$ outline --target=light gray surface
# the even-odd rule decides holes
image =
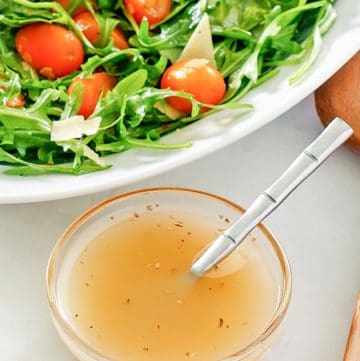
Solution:
[[[74,361],[59,339],[53,327],[48,313],[44,282],[45,267],[52,246],[67,225],[84,210],[109,196],[128,190],[145,187],[170,185],[197,188],[221,195],[246,206],[287,167],[294,158],[322,129],[314,111],[312,99],[309,98],[269,125],[237,143],[206,158],[165,174],[120,190],[67,200],[36,204],[0,206],[0,360],[13,361]],[[334,155],[265,222],[283,244],[292,264],[294,287],[292,303],[284,325],[272,348],[261,361],[341,361],[356,294],[360,288],[360,160],[343,147]]]

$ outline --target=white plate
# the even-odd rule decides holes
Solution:
[[[93,193],[117,187],[147,178],[189,162],[211,153],[245,136],[268,123],[289,109],[308,95],[327,79],[360,49],[360,0],[338,0],[336,6],[338,17],[333,27],[325,37],[320,55],[306,78],[294,86],[288,86],[288,78],[297,68],[291,67],[284,68],[279,75],[263,85],[249,93],[243,101],[255,105],[255,110],[233,122],[229,122],[230,112],[220,112],[191,125],[166,137],[167,142],[173,142],[192,141],[193,147],[174,151],[167,151],[144,149],[137,149],[108,157],[107,161],[114,165],[106,171],[79,176],[59,175],[48,175],[28,177],[17,177],[0,174],[0,203],[20,203],[58,199]],[[6,166],[0,166],[0,172],[4,170]]]

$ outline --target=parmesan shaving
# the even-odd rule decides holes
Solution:
[[[164,114],[168,116],[169,119],[174,120],[175,120],[181,117],[183,114],[168,104],[165,105],[161,102],[156,102],[154,105],[155,108]]]
[[[192,59],[207,59],[211,65],[216,67],[216,63],[214,54],[214,50],[211,31],[209,17],[205,12],[201,20],[188,41],[179,59],[179,60]]]
[[[184,64],[185,69],[186,68],[201,68],[205,65],[209,63],[209,60],[205,59],[192,59],[188,61]]]
[[[56,142],[59,141],[65,141],[76,138],[81,138],[82,135],[93,135],[97,133],[99,129],[101,121],[101,117],[90,118],[86,120],[83,116],[75,115],[64,120],[54,121],[52,125],[51,136],[51,140]]]

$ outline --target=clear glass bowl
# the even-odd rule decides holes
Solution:
[[[127,217],[144,208],[149,204],[161,203],[161,208],[170,212],[179,211],[190,211],[202,217],[207,217],[218,223],[220,213],[233,220],[237,219],[244,211],[241,207],[225,199],[205,192],[178,188],[158,188],[141,190],[121,195],[107,200],[87,211],[71,224],[57,242],[50,257],[47,272],[47,285],[48,299],[53,320],[60,337],[75,356],[82,361],[116,361],[99,352],[86,342],[73,328],[64,306],[64,292],[71,267],[80,253],[88,242],[112,224],[114,218],[119,219]],[[291,274],[289,264],[285,254],[277,240],[265,226],[261,224],[252,232],[266,257],[269,269],[273,273],[275,295],[277,295],[277,301],[273,311],[273,316],[268,322],[262,333],[258,335],[251,343],[237,352],[219,361],[254,361],[267,350],[287,311],[291,295]]]

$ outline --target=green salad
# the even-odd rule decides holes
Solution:
[[[4,172],[11,175],[36,175],[50,173],[81,174],[102,170],[110,167],[105,156],[138,147],[165,149],[173,149],[190,146],[190,144],[165,144],[160,141],[162,136],[220,109],[248,108],[252,105],[241,104],[240,100],[245,94],[277,74],[283,65],[301,64],[290,79],[290,84],[300,80],[311,66],[319,52],[323,36],[332,24],[336,16],[332,0],[96,0],[60,0],[54,1],[0,0],[0,164],[13,165]]]

